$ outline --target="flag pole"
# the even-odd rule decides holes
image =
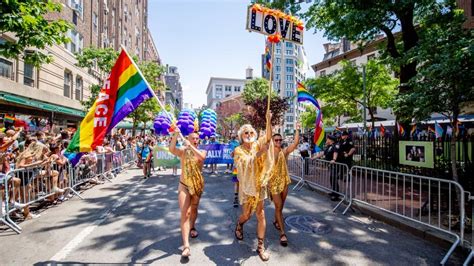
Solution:
[[[272,88],[273,70],[274,66],[273,62],[274,58],[274,46],[275,46],[274,42],[271,42],[271,66],[270,70],[269,83],[270,81],[269,87],[267,101],[267,115],[270,111],[271,96]]]
[[[170,120],[173,120],[174,116],[172,116],[166,111],[165,107],[159,98],[155,93],[153,89],[148,82],[139,68],[136,64],[133,59],[128,53],[124,46],[122,44],[121,46],[122,50],[125,52],[131,61],[131,62],[137,70],[140,75],[142,76],[145,82],[145,83],[150,90],[152,94],[152,95],[158,102],[160,106],[164,111]],[[181,132],[179,133],[180,137],[184,140],[185,139]]]

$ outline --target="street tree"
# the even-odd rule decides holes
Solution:
[[[61,3],[51,0],[45,0],[41,1],[33,0],[25,0],[21,1],[15,0],[2,1],[0,12],[0,34],[9,32],[13,33],[15,37],[3,39],[0,43],[0,56],[17,59],[21,56],[26,62],[37,67],[44,63],[52,63],[53,57],[44,51],[47,46],[60,45],[68,42],[69,38],[65,35],[68,30],[73,28],[71,24],[62,19],[54,20],[48,20],[44,15],[54,12],[60,12],[62,7]],[[34,50],[29,48],[34,46]]]
[[[342,69],[324,77],[308,80],[307,83],[310,90],[315,96],[323,101],[324,105],[328,105],[328,111],[332,111],[335,116],[339,117],[343,114],[348,114],[352,117],[354,121],[360,121],[361,115],[358,106],[367,109],[373,128],[375,121],[375,111],[377,107],[387,108],[392,106],[395,97],[397,92],[398,81],[392,77],[388,68],[378,60],[369,60],[366,66],[366,102],[364,102],[363,79],[363,74],[360,68],[348,61],[342,60]],[[340,122],[336,124],[340,127]]]
[[[109,72],[115,63],[118,57],[119,53],[111,48],[102,48],[88,47],[83,49],[82,53],[77,53],[76,56],[77,61],[77,66],[85,68],[93,68],[97,67],[103,78]],[[90,97],[86,99],[81,101],[82,106],[86,112],[89,110],[94,103],[98,95],[103,84],[103,80],[102,78],[98,84],[92,84],[89,89],[90,89]]]
[[[456,9],[454,1],[446,4],[440,3],[428,13],[420,23],[422,29],[419,47],[410,54],[412,59],[420,62],[417,75],[411,81],[413,91],[400,97],[397,101],[396,108],[403,109],[407,105],[416,107],[409,114],[419,121],[430,118],[432,113],[438,113],[444,115],[450,122],[454,136],[458,134],[456,123],[464,108],[474,101],[474,30],[462,28],[465,18],[462,10]],[[456,138],[451,137],[451,167],[453,180],[459,181],[456,163]]]
[[[264,129],[265,125],[265,115],[267,110],[268,92],[270,84],[268,80],[260,78],[252,80],[246,84],[242,93],[243,100],[249,110],[244,114],[244,118],[252,124],[257,129]],[[292,98],[282,98],[272,91],[270,101],[270,109],[273,115],[272,116],[271,124],[274,126],[280,124],[283,116],[289,106],[289,102],[293,102]]]

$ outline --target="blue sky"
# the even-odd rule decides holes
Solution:
[[[247,5],[251,1],[243,0],[149,0],[148,24],[161,58],[165,64],[177,66],[180,74],[185,103],[190,103],[197,107],[206,103],[206,89],[210,77],[245,78],[245,69],[249,66],[254,69],[254,76],[261,77],[261,55],[264,50],[265,36],[245,30]],[[304,32],[304,46],[307,54],[308,60],[311,65],[322,60],[324,51],[322,44],[327,41],[319,31],[315,36],[312,30]],[[310,77],[315,76],[312,70],[306,75]]]

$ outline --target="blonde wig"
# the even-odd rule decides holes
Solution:
[[[241,126],[237,134],[238,134],[238,138],[240,143],[243,143],[243,139],[242,135],[247,131],[250,131],[254,133],[255,139],[259,138],[258,137],[256,130],[252,127],[253,126],[249,124],[245,124]]]

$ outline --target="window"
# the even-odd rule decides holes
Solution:
[[[287,91],[285,91],[286,97],[290,97],[294,96],[294,92],[292,91],[285,90]]]
[[[232,90],[232,86],[226,85],[225,88],[225,92],[231,92]]]
[[[289,81],[293,81],[294,79],[293,75],[286,75],[286,80]]]
[[[286,67],[286,71],[289,72],[293,72],[294,70],[294,68],[292,67]]]
[[[34,87],[34,66],[30,64],[24,63],[24,81],[23,83],[28,86]]]
[[[72,73],[67,70],[65,70],[64,75],[64,96],[69,98],[71,97],[72,77]]]
[[[83,92],[83,82],[82,78],[78,76],[79,77],[76,77],[75,95],[75,99],[80,101],[82,100]]]
[[[13,80],[13,64],[12,62],[2,58],[0,58],[0,76],[7,78],[9,78]]]
[[[289,65],[293,65],[294,64],[294,60],[292,59],[286,59],[286,64]]]
[[[286,122],[294,122],[294,120],[293,116],[286,116]]]
[[[234,91],[236,92],[240,92],[241,90],[241,86],[234,86]]]
[[[321,72],[320,70],[320,75],[321,77],[326,76],[326,72],[327,71],[323,70]]]
[[[280,66],[276,66],[276,72],[280,72],[281,71],[281,67]]]
[[[276,53],[275,51],[276,54],[281,54],[281,49],[276,49]]]
[[[290,42],[286,42],[286,47],[289,48],[293,48],[293,44]]]
[[[293,55],[293,50],[289,49],[286,50],[286,55]]]
[[[280,74],[275,74],[275,80],[278,81],[280,80],[281,76]]]
[[[278,42],[276,45],[277,48],[281,47],[281,42]]]
[[[286,90],[294,89],[294,84],[292,83],[286,83],[286,88],[285,86]]]
[[[276,63],[277,65],[281,64],[281,58],[276,58]]]
[[[83,38],[81,34],[74,30],[68,30],[67,35],[70,39],[72,41],[66,44],[66,48],[69,52],[74,53],[79,53],[82,51],[83,47]]]
[[[93,26],[94,32],[97,32],[98,28],[98,18],[97,13],[94,12],[93,15],[92,19],[93,23]]]
[[[216,91],[217,92],[222,92],[222,90],[223,86],[221,85],[215,85]]]
[[[124,9],[124,18],[125,22],[127,22],[128,12],[128,6],[129,5],[125,4]]]
[[[68,0],[68,6],[76,12],[81,18],[82,20],[83,16],[83,0]]]

